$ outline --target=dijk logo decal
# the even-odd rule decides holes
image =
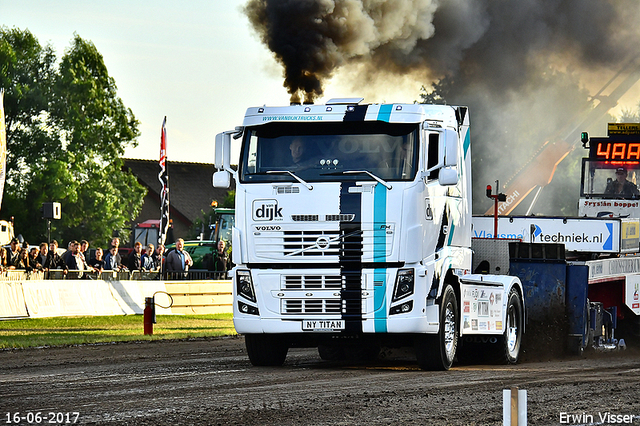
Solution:
[[[283,218],[282,213],[283,208],[278,206],[277,200],[271,199],[264,199],[260,200],[253,200],[252,216],[254,221],[267,221],[280,220]]]

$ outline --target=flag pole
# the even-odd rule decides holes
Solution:
[[[7,145],[6,136],[6,126],[4,112],[4,94],[5,92],[3,88],[0,88],[0,205],[1,205],[3,197],[4,188],[6,179],[6,156],[7,152],[6,143]]]
[[[168,176],[167,165],[166,146],[167,142],[166,127],[166,116],[165,116],[162,124],[161,139],[160,156],[159,165],[160,169],[158,177],[161,184],[160,201],[161,218],[160,219],[160,227],[158,235],[158,245],[164,245],[167,236],[169,225],[169,195]]]

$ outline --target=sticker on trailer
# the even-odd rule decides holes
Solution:
[[[506,239],[519,239],[524,242],[535,243],[563,243],[567,251],[609,253],[616,253],[620,251],[621,229],[621,219],[593,219],[583,218],[579,219],[520,217],[501,217],[498,221],[498,229],[497,238]],[[494,238],[494,218],[489,216],[473,216],[473,238]]]
[[[580,199],[578,217],[623,217],[640,217],[640,202],[636,200],[610,200],[588,199]]]
[[[503,330],[503,287],[491,287],[472,285],[461,285],[461,304],[463,313],[461,326],[463,334],[500,334]]]
[[[625,294],[625,303],[632,311],[636,315],[640,315],[640,275],[629,275],[626,277]]]
[[[640,257],[620,257],[622,258],[603,259],[591,261],[587,261],[586,263],[589,268],[589,284],[617,277],[627,276],[629,277],[633,274],[640,274]]]

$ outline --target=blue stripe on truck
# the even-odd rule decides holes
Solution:
[[[386,226],[387,188],[379,183],[375,186],[374,199],[373,262],[386,262]],[[386,304],[387,274],[386,268],[374,268],[374,307],[382,307],[374,312],[374,324],[375,332],[387,332],[387,308]]]
[[[380,106],[377,118],[378,121],[390,122],[390,116],[393,108],[393,104],[382,104]]]

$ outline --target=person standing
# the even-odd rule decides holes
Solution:
[[[71,253],[69,256],[68,268],[76,273],[78,279],[82,278],[86,278],[85,271],[89,269],[86,263],[84,256],[80,251],[80,244],[74,240],[71,246]]]
[[[38,263],[39,263],[43,266],[45,265],[48,254],[48,245],[46,242],[42,242],[41,244],[40,242],[39,248]]]
[[[19,251],[18,259],[14,265],[14,266],[16,270],[24,270],[27,272],[31,272],[32,269],[30,268],[29,261],[29,253],[24,249],[23,249]]]
[[[226,245],[224,241],[220,240],[217,245],[217,249],[214,255],[214,266],[215,274],[217,279],[224,279],[228,268],[228,254],[226,253],[225,246]]]
[[[29,252],[28,263],[29,263],[29,267],[31,271],[36,270],[41,271],[42,269],[42,265],[39,260],[40,259],[39,252],[39,248],[35,247],[32,247]]]
[[[141,259],[142,270],[147,271],[155,271],[156,269],[153,254],[154,256],[154,245],[150,243],[146,246],[146,250]]]
[[[73,255],[74,249],[74,245],[76,245],[79,243],[75,240],[71,240],[68,244],[67,250],[62,256],[63,259],[66,265],[69,265],[71,262],[71,258]]]
[[[155,267],[155,271],[162,271],[163,269],[163,263],[165,247],[163,244],[159,244],[152,256],[154,263]]]
[[[94,255],[95,257],[90,260],[88,264],[93,269],[95,273],[99,274],[104,270],[105,262],[103,258],[103,252],[102,248],[98,247],[95,251]]]
[[[82,240],[80,243],[80,247],[79,251],[82,255],[84,259],[85,263],[89,264],[88,263],[90,259],[89,252],[89,242],[86,240]]]
[[[19,241],[14,236],[10,243],[10,249],[7,253],[7,265],[9,269],[16,269],[20,256],[21,248],[20,250]]]
[[[110,245],[116,247],[116,250],[120,249],[119,248],[120,241],[118,237],[113,237]]]
[[[115,250],[117,257],[120,270],[121,269],[125,267],[123,263],[122,255],[120,253],[120,247],[119,249],[120,239],[117,237],[113,237],[109,246],[109,248],[105,254],[105,263],[107,260],[108,255],[109,257],[110,248],[111,246],[115,246],[116,250]],[[126,257],[124,260],[126,261]]]
[[[57,240],[52,240],[49,246],[49,250],[46,261],[45,260],[44,268],[49,270],[56,269],[60,269],[65,270],[65,274],[67,269],[66,264],[62,258],[57,252],[58,246]]]
[[[184,273],[182,278],[186,277],[186,272],[188,271],[189,267],[193,265],[193,261],[189,253],[183,250],[184,246],[184,240],[180,237],[176,242],[176,248],[167,255],[166,260],[166,266],[167,272],[180,273]]]
[[[142,271],[142,243],[138,241],[134,245],[134,251],[129,255],[128,260],[128,268],[130,272],[137,271]]]
[[[104,269],[107,270],[119,271],[121,268],[121,260],[120,256],[118,252],[117,246],[111,245],[109,251],[106,255],[104,261]]]
[[[7,262],[7,252],[5,248],[4,247],[0,247],[0,272],[2,272],[6,271],[8,267]]]

